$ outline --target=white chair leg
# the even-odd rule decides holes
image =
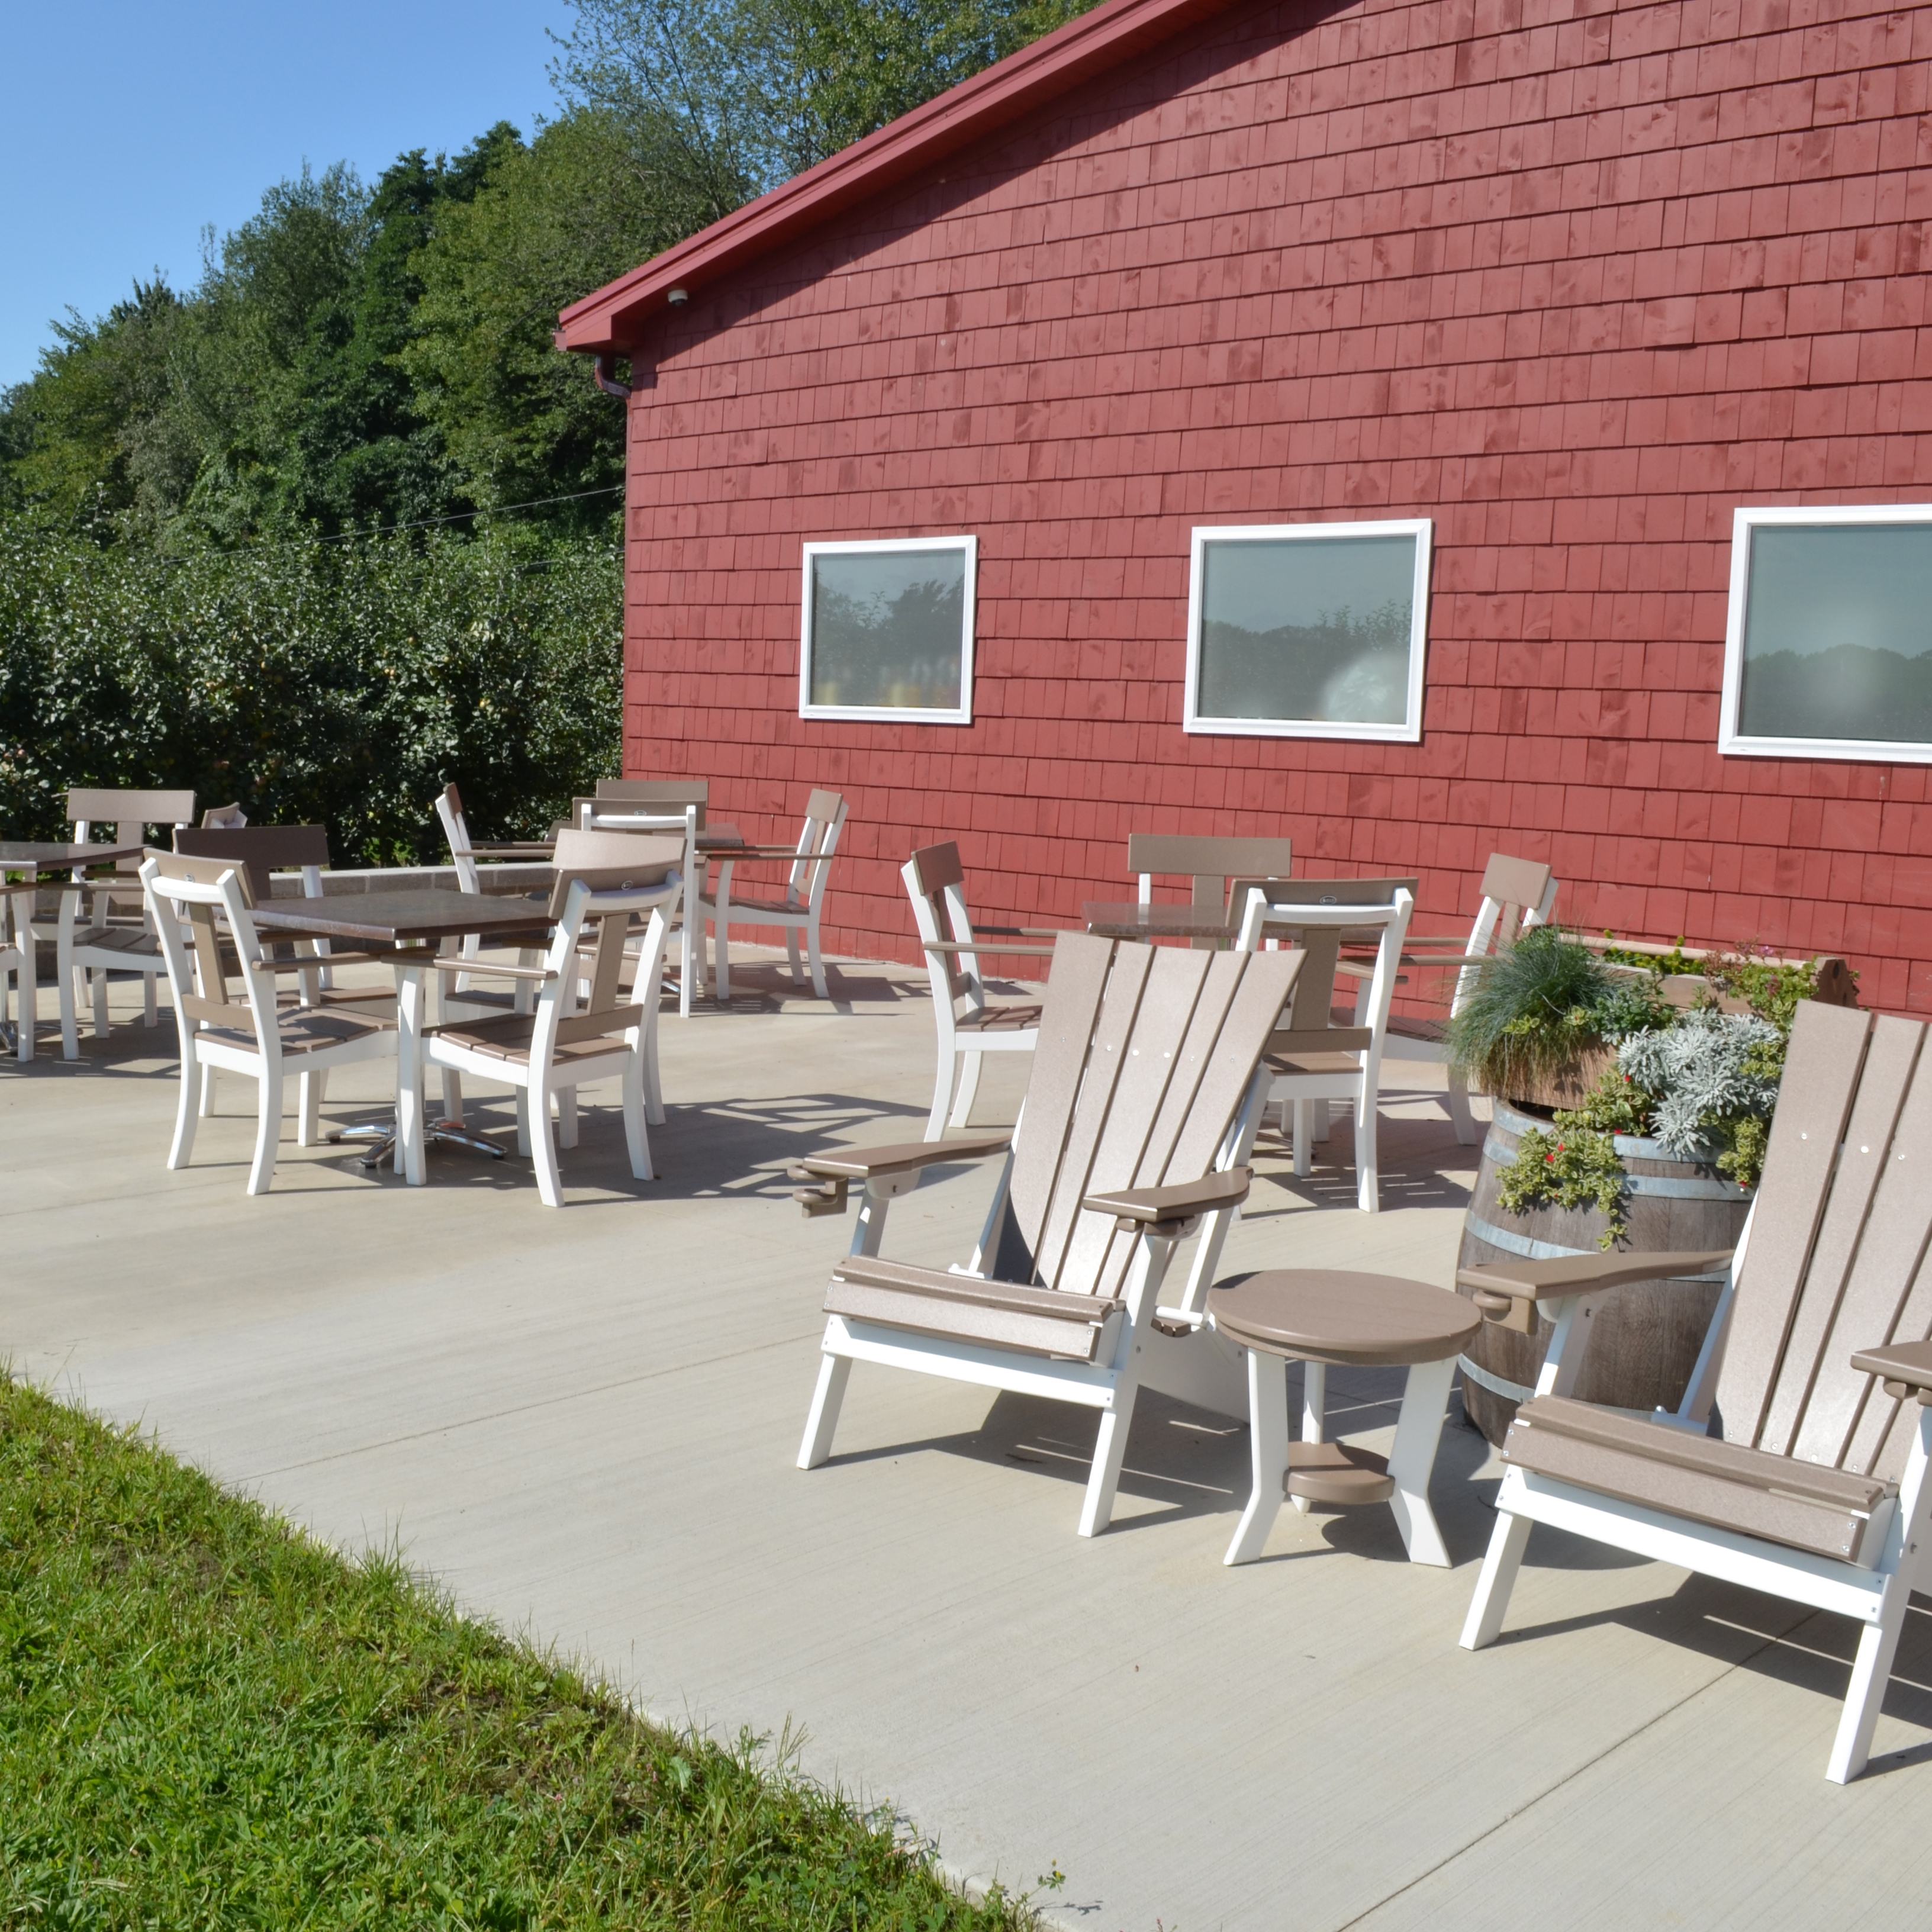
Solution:
[[[1450,1568],[1450,1557],[1429,1500],[1428,1489],[1456,1364],[1454,1357],[1438,1362],[1416,1364],[1409,1368],[1388,1467],[1396,1489],[1390,1503],[1411,1562]]]
[[[520,1157],[528,1158],[531,1152],[531,1105],[530,1092],[526,1088],[519,1087],[514,1089],[517,1152]]]
[[[982,1053],[970,1052],[961,1056],[963,1064],[957,1094],[951,1113],[951,1125],[962,1128],[968,1124],[970,1110],[975,1100],[984,1056]]]
[[[1303,1385],[1303,1408],[1299,1439],[1306,1443],[1320,1443],[1325,1440],[1326,1364],[1305,1360],[1302,1364]],[[1299,1514],[1309,1514],[1312,1506],[1310,1498],[1298,1496],[1289,1499],[1292,1508]]]
[[[1829,1780],[1841,1785],[1857,1778],[1865,1768],[1905,1618],[1910,1592],[1896,1574],[1888,1582],[1877,1621],[1862,1629],[1844,1704],[1826,1774]]]
[[[204,1064],[201,1066],[200,1088],[196,1103],[200,1118],[212,1118],[214,1112],[216,1069],[213,1066]]]
[[[815,996],[822,1000],[829,999],[829,989],[824,964],[820,931],[815,915],[808,926],[806,937],[807,957],[813,987]]]
[[[1132,1383],[1115,1387],[1114,1406],[1101,1413],[1099,1436],[1084,1498],[1078,1534],[1091,1538],[1105,1531],[1110,1522],[1137,1390]]]
[[[1311,1138],[1312,1102],[1298,1098],[1292,1102],[1292,1114],[1293,1171],[1298,1178],[1307,1178],[1312,1172]]]
[[[1372,1094],[1365,1094],[1355,1106],[1353,1127],[1359,1209],[1373,1214],[1379,1210],[1379,1183],[1378,1154],[1378,1111]]]
[[[95,1039],[106,1039],[110,1030],[108,975],[105,969],[97,968],[90,972],[93,1034]]]
[[[275,1163],[284,1098],[284,1080],[280,1071],[265,1068],[258,1082],[259,1103],[256,1148],[248,1187],[250,1196],[259,1196],[268,1191]]]
[[[1260,1555],[1282,1505],[1288,1456],[1286,1363],[1282,1358],[1250,1348],[1247,1353],[1252,1481],[1250,1496],[1222,1562],[1230,1567],[1252,1561]]]
[[[646,1118],[652,1126],[662,1125],[666,1119],[662,1094],[656,1010],[653,1007],[646,1021],[645,1058]]]
[[[572,1149],[578,1146],[580,1122],[577,1090],[574,1088],[560,1090],[557,1095],[557,1143],[562,1148]]]
[[[320,1139],[320,1113],[327,1078],[326,1071],[304,1072],[298,1076],[297,1144],[304,1148],[316,1144]]]
[[[730,998],[728,919],[721,918],[713,922],[716,962],[714,996],[719,1004],[728,1004]]]
[[[789,926],[784,929],[790,976],[794,986],[804,984],[804,974],[802,969],[798,930]]]
[[[78,1030],[74,972],[70,970],[58,974],[59,1018],[64,1058],[70,1060],[79,1059]]]
[[[1532,1527],[1531,1520],[1499,1511],[1460,1640],[1462,1647],[1472,1650],[1488,1646],[1498,1637]]]
[[[679,1002],[680,1016],[688,1018],[691,1015],[695,973],[696,942],[692,919],[688,915],[682,921]],[[721,932],[717,996],[721,1001],[728,998],[726,967]]]
[[[548,1097],[540,1092],[533,1096],[530,1109],[531,1146],[540,1198],[544,1205],[556,1209],[562,1205],[560,1171]]]
[[[464,1123],[464,1102],[460,1073],[454,1067],[445,1066],[441,1070],[442,1108],[443,1118],[460,1127]]]
[[[197,1060],[190,1046],[184,1041],[182,1057],[181,1077],[176,1128],[166,1164],[170,1171],[186,1167],[190,1157],[198,1119],[197,1100],[207,1083],[207,1071]]]
[[[818,1467],[827,1459],[851,1366],[850,1358],[827,1353],[822,1354],[820,1371],[799,1454],[797,1465],[802,1470]]]
[[[1312,1138],[1317,1144],[1325,1144],[1331,1136],[1333,1126],[1331,1104],[1327,1099],[1318,1099],[1312,1102]]]
[[[1459,1144],[1473,1144],[1480,1138],[1480,1127],[1472,1112],[1466,1076],[1453,1065],[1448,1070],[1448,1083],[1444,1102]]]
[[[655,1179],[646,1122],[645,1094],[647,1048],[641,1042],[627,1060],[622,1086],[622,1109],[628,1151],[633,1177],[644,1181]]]
[[[950,1107],[957,1058],[945,1041],[940,1042],[933,1101],[923,1138],[928,1142],[941,1139]]]
[[[142,976],[143,994],[143,1024],[151,1028],[158,1022],[158,976],[152,973],[144,973]]]

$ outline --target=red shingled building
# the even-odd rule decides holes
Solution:
[[[897,868],[913,844],[956,836],[980,910],[1072,922],[1085,898],[1130,896],[1124,844],[1131,830],[1291,834],[1300,872],[1419,872],[1422,915],[1467,915],[1492,848],[1552,861],[1573,923],[1852,958],[1869,1004],[1932,1010],[1932,520],[1766,519],[1734,545],[1739,508],[1931,503],[1932,4],[1402,1],[1111,0],[1091,14],[754,203],[565,313],[561,346],[631,358],[626,770],[710,776],[716,808],[765,835],[794,828],[809,786],[844,790],[854,815],[827,923],[833,949],[914,956]]]

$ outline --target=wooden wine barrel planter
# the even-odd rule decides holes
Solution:
[[[1682,1400],[1721,1288],[1719,1279],[1642,1282],[1616,1290],[1598,1313],[1575,1394],[1582,1400],[1647,1412],[1657,1406],[1673,1408]],[[1654,1140],[1618,1136],[1616,1144],[1630,1181],[1624,1205],[1629,1232],[1621,1246],[1632,1251],[1718,1250],[1736,1244],[1751,1198],[1708,1167],[1666,1154]],[[1546,1207],[1522,1216],[1505,1212],[1498,1203],[1498,1174],[1514,1160],[1521,1136],[1532,1129],[1548,1131],[1550,1121],[1498,1100],[1466,1218],[1459,1265],[1467,1268],[1525,1258],[1540,1258],[1598,1252],[1606,1220],[1599,1210]],[[1536,1381],[1553,1327],[1544,1316],[1534,1336],[1524,1336],[1486,1322],[1462,1358],[1465,1413],[1492,1444],[1500,1444],[1518,1404]]]

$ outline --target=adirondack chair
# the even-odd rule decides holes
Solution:
[[[1461,1640],[1479,1648],[1497,1636],[1532,1526],[1538,1522],[1856,1619],[1864,1626],[1826,1776],[1843,1784],[1865,1766],[1911,1591],[1932,1586],[1932,1272],[1920,1267],[1932,1232],[1932,1061],[1923,1022],[1808,1002],[1798,1010],[1760,1188],[1685,1400],[1676,1416],[1646,1420],[1570,1398],[1600,1298],[1628,1280],[1699,1274],[1725,1264],[1724,1255],[1610,1255],[1489,1264],[1459,1276],[1487,1316],[1528,1330],[1540,1306],[1556,1323],[1534,1399],[1520,1408],[1505,1442],[1497,1522]],[[1705,1432],[1714,1397],[1721,1433]]]
[[[940,1140],[950,1109],[952,1126],[968,1125],[985,1052],[1033,1051],[1036,1045],[1041,1008],[1039,1001],[988,1001],[980,959],[983,952],[1005,956],[1051,957],[1051,944],[987,945],[987,939],[1054,939],[1059,936],[1056,929],[974,926],[964,896],[964,874],[956,843],[949,842],[916,850],[902,870],[928,965],[938,1036],[938,1064],[934,1099],[925,1136],[928,1142]],[[956,1102],[952,1094],[956,1075],[959,1078]]]
[[[1476,988],[1476,963],[1516,941],[1525,932],[1552,918],[1559,886],[1548,866],[1499,854],[1491,854],[1483,878],[1481,902],[1468,935],[1409,935],[1401,962],[1404,968],[1459,968],[1450,998],[1448,1017],[1453,1018]],[[1431,1016],[1392,1015],[1384,1048],[1384,1059],[1447,1063],[1445,1022]],[[1448,1068],[1446,1106],[1459,1142],[1471,1145],[1481,1137],[1469,1105],[1466,1076],[1452,1065]]]
[[[842,1150],[811,1158],[792,1169],[807,1214],[842,1213],[854,1181],[865,1190],[849,1256],[832,1271],[820,1370],[798,1461],[806,1469],[826,1460],[852,1362],[862,1360],[1097,1408],[1101,1423],[1078,1525],[1081,1535],[1096,1534],[1108,1522],[1136,1392],[1160,1347],[1214,1346],[1218,1338],[1183,1322],[1178,1337],[1155,1328],[1159,1292],[1178,1242],[1244,1198],[1250,1174],[1232,1159],[1261,1101],[1257,1064],[1300,965],[1297,953],[1205,954],[1064,933],[1057,940],[1026,1102],[1013,1133]],[[1004,1153],[1008,1156],[977,1249],[963,1272],[934,1270],[878,1258],[890,1201],[914,1190],[926,1167]]]
[[[1197,908],[1220,912],[1229,908],[1231,881],[1263,883],[1290,877],[1293,844],[1288,838],[1134,833],[1130,835],[1128,869],[1138,876],[1138,902],[1151,904],[1154,881],[1156,877],[1180,875],[1190,880],[1190,902]],[[1196,950],[1214,950],[1221,943],[1210,938],[1192,941]]]

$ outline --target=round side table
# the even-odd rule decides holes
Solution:
[[[1314,1502],[1340,1507],[1386,1502],[1391,1508],[1411,1562],[1447,1567],[1450,1561],[1426,1494],[1456,1358],[1481,1323],[1473,1303],[1447,1290],[1404,1278],[1339,1270],[1272,1270],[1232,1279],[1210,1291],[1207,1311],[1215,1328],[1246,1353],[1253,1482],[1250,1499],[1223,1562],[1238,1564],[1259,1556],[1285,1496],[1304,1510]],[[1324,1440],[1325,1370],[1328,1365],[1408,1368],[1392,1452],[1387,1456]],[[1288,1438],[1286,1364],[1292,1358],[1305,1364],[1302,1438]]]

